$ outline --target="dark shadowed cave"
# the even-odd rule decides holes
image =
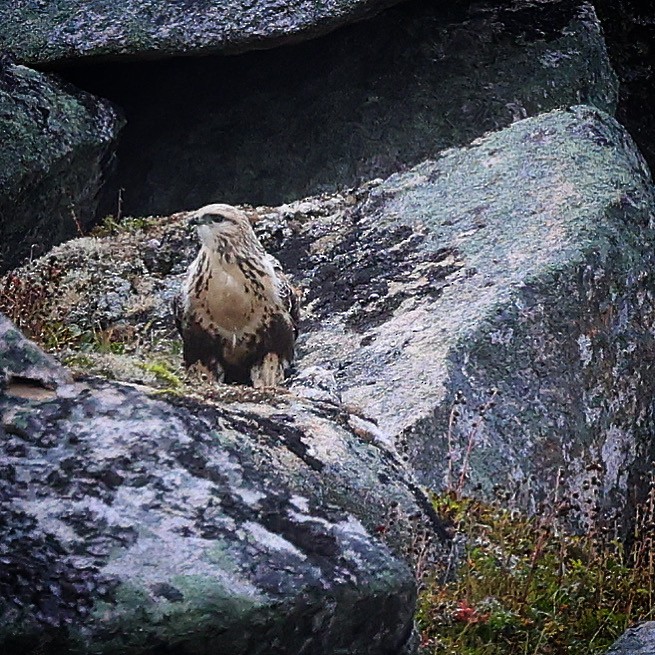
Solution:
[[[116,102],[129,121],[122,135],[114,173],[106,187],[98,214],[165,214],[215,201],[274,205],[312,194],[352,186],[365,180],[403,170],[446,147],[465,143],[478,134],[515,120],[516,107],[502,101],[502,89],[485,78],[485,69],[495,68],[496,81],[513,62],[496,61],[504,45],[555,38],[573,17],[580,2],[533,3],[516,0],[500,10],[491,2],[437,4],[428,0],[415,0],[393,7],[374,19],[349,26],[310,42],[240,55],[196,57],[129,63],[100,62],[57,69],[64,77],[80,87]],[[628,128],[652,167],[655,162],[655,130],[649,109],[654,96],[652,78],[655,35],[655,3],[601,0],[593,3],[602,21],[610,57],[621,81],[618,118]],[[460,85],[467,84],[466,102],[460,103],[458,95]],[[465,127],[475,122],[476,130]]]
[[[653,73],[655,65],[655,3],[651,0],[644,1],[626,0],[596,0],[594,4],[603,25],[610,58],[620,80],[619,99],[617,118],[629,131],[647,160],[651,169],[655,168],[655,122],[653,118],[652,106],[655,99],[655,87]]]
[[[500,10],[491,3],[457,3],[448,7],[425,0],[417,0],[394,7],[377,18],[347,27],[312,42],[234,56],[213,56],[133,63],[95,63],[57,71],[76,85],[111,100],[124,109],[128,123],[122,135],[115,173],[105,190],[99,214],[129,214],[164,214],[213,202],[277,204],[324,191],[332,191],[407,168],[449,146],[460,145],[486,131],[508,124],[522,113],[506,99],[515,68],[529,65],[513,58],[515,44],[558,37],[581,3],[566,1],[534,6],[516,2]],[[540,109],[540,98],[522,98],[529,114]]]

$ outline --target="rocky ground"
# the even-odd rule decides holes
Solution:
[[[88,483],[72,496],[73,509],[58,499],[63,512],[102,514],[97,503],[109,505],[120,525],[144,523],[134,506],[147,489],[172,486],[144,471],[151,466],[133,451],[158,453],[156,461],[166,461],[172,448],[189,441],[176,488],[190,494],[192,474],[205,481],[210,459],[224,460],[200,434],[217,425],[243,467],[246,456],[269,466],[249,468],[254,484],[270,487],[266,474],[284,472],[290,495],[309,491],[355,517],[415,566],[417,534],[445,535],[418,483],[437,489],[459,486],[490,497],[501,487],[524,509],[537,508],[561,479],[561,493],[580,498],[578,521],[586,525],[600,514],[628,515],[632,494],[639,494],[651,455],[651,409],[637,399],[650,397],[652,339],[643,327],[651,322],[652,192],[649,174],[628,136],[613,119],[597,110],[580,107],[529,119],[409,171],[343,194],[313,198],[276,208],[247,208],[266,247],[279,257],[303,292],[303,315],[295,374],[283,395],[194,384],[181,369],[179,339],[173,327],[170,302],[198,245],[185,214],[105,224],[103,234],[69,241],[41,259],[4,277],[3,308],[21,327],[68,363],[80,381],[44,402],[41,397],[4,415],[13,480],[32,490],[37,482],[20,469],[37,456],[23,442],[41,441],[50,432],[78,434],[82,423],[95,444],[107,433],[104,462],[89,462],[90,449],[75,435],[71,452],[51,455],[57,460],[38,470],[48,481],[42,496],[78,488],[80,479],[97,479],[110,490],[99,500],[86,498]],[[178,551],[179,510],[165,509],[157,522],[161,548]],[[125,544],[116,569],[104,556],[92,566],[112,572],[139,565],[142,549],[137,533]],[[255,514],[221,506],[217,518],[264,521],[271,511],[261,491],[252,491]],[[132,487],[132,477],[145,483],[118,508],[113,488]],[[33,515],[44,502],[18,502],[15,488],[13,505]],[[50,516],[41,529],[56,535],[62,518]],[[282,451],[250,451],[263,438]],[[219,538],[238,550],[241,539],[232,532]],[[160,400],[148,400],[148,387],[167,392]],[[181,426],[199,413],[206,417],[202,425]],[[120,382],[102,383],[86,378],[90,373]],[[149,581],[149,599],[165,576]],[[21,393],[11,395],[11,377],[7,407],[14,407]],[[219,487],[209,494],[224,499],[229,493]],[[118,626],[124,609],[111,610]],[[206,501],[193,497],[194,513]],[[429,557],[439,558],[438,538]],[[159,640],[161,626],[149,618]],[[77,418],[77,403],[89,405]],[[146,385],[142,392],[123,384]]]
[[[524,120],[467,148],[449,152],[406,173],[340,195],[311,198],[282,207],[249,209],[263,241],[303,290],[303,315],[296,367],[300,389],[317,372],[330,380],[326,394],[374,419],[392,442],[397,443],[423,483],[436,490],[447,486],[454,467],[469,466],[469,486],[491,496],[495,486],[515,492],[524,507],[536,507],[563,472],[571,492],[582,494],[592,476],[601,479],[604,510],[624,514],[630,491],[648,471],[637,464],[650,458],[651,409],[636,399],[651,397],[650,377],[652,301],[650,272],[652,190],[648,171],[626,133],[607,115],[583,107]],[[52,250],[50,255],[5,277],[4,307],[16,322],[78,369],[126,381],[175,387],[182,384],[179,338],[173,325],[170,302],[198,245],[183,213],[164,219],[127,223],[112,236],[79,238]],[[456,425],[450,423],[455,406],[459,415]]]
[[[432,491],[500,497],[513,509],[534,513],[568,498],[570,527],[582,530],[610,522],[626,533],[638,502],[646,496],[653,457],[653,262],[655,198],[649,169],[628,133],[613,117],[617,90],[597,17],[589,3],[554,0],[534,6],[429,7],[416,1],[332,37],[320,72],[312,44],[281,50],[266,65],[279,72],[269,80],[258,54],[221,63],[243,72],[244,97],[207,112],[213,101],[202,80],[217,73],[217,60],[206,60],[188,80],[198,97],[172,94],[188,66],[99,69],[143,87],[152,71],[171,86],[156,85],[152,104],[126,104],[134,132],[117,151],[119,175],[142,194],[135,206],[168,208],[165,216],[125,217],[120,195],[113,216],[94,218],[122,122],[120,109],[24,63],[93,65],[94,58],[134,59],[265,47],[328,32],[339,24],[382,11],[388,3],[330,3],[313,13],[305,4],[250,8],[224,33],[208,28],[215,2],[202,15],[172,7],[149,32],[138,26],[152,4],[137,2],[113,37],[114,15],[101,4],[62,3],[34,14],[9,5],[0,11],[0,43],[10,46],[14,57],[0,60],[0,117],[5,177],[0,196],[3,275],[0,287],[0,371],[0,643],[7,653],[327,653],[414,654],[419,644],[412,619],[422,574],[459,557],[461,541],[433,510]],[[295,366],[283,389],[262,391],[210,384],[186,376],[169,305],[199,244],[187,214],[205,201],[238,199],[254,183],[246,210],[266,249],[277,257],[302,293],[302,317]],[[371,58],[345,55],[358,41],[408,53],[399,69],[382,79]],[[256,103],[279,114],[275,130],[263,113],[250,132],[235,119]],[[287,82],[290,56],[304,53],[308,70]],[[211,163],[220,159],[227,168],[244,171],[237,188]],[[289,119],[290,83],[305,100],[291,108],[305,128]],[[140,121],[158,103],[164,107],[149,132]],[[294,201],[263,204],[271,189]],[[169,147],[158,138],[180,117]],[[161,167],[129,167],[141,154]],[[82,83],[95,73],[60,69]],[[200,168],[214,176],[192,184]],[[182,16],[194,29],[176,32]],[[301,138],[311,123],[315,141]]]
[[[408,563],[417,561],[410,545],[421,546],[423,554],[440,550],[428,541],[446,538],[437,516],[394,453],[375,440],[375,427],[360,419],[355,424],[344,409],[307,403],[290,394],[255,393],[227,403],[196,395],[158,396],[150,389],[69,375],[4,322],[2,331],[4,388],[0,404],[3,457],[0,496],[4,532],[0,581],[0,638],[7,652],[137,652],[145,643],[166,649],[177,643],[188,652],[315,652],[331,653],[346,646],[351,653],[394,653],[411,642],[416,585]]]

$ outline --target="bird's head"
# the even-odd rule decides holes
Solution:
[[[225,204],[211,204],[194,211],[190,216],[189,224],[195,226],[202,244],[211,249],[215,249],[220,242],[232,239],[244,238],[252,234],[252,228],[246,213],[233,206]]]

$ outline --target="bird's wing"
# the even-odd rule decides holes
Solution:
[[[178,292],[173,298],[171,302],[171,308],[177,329],[181,336],[183,336],[183,306],[182,293]]]
[[[267,253],[267,256],[276,274],[276,286],[281,299],[292,320],[296,337],[298,333],[298,327],[300,319],[300,302],[301,294],[300,290],[293,286],[287,276],[284,272],[280,263],[276,258]]]

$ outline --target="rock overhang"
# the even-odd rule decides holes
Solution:
[[[310,0],[294,0],[282,3],[266,0],[245,4],[210,0],[163,3],[151,0],[108,3],[101,0],[86,2],[69,0],[57,4],[33,2],[0,7],[0,43],[24,63],[39,66],[86,60],[127,60],[199,55],[214,53],[233,54],[255,49],[265,49],[322,35],[350,22],[372,16],[400,0],[330,0],[318,3]]]

